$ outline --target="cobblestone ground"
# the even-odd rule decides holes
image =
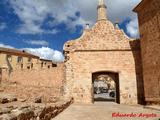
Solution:
[[[59,115],[55,118],[51,120],[160,120],[160,111],[148,109],[146,109],[141,106],[135,106],[121,105],[111,102],[96,102],[95,104],[91,105],[84,105],[74,104],[72,105]],[[134,117],[112,117],[113,112],[114,113],[118,113],[118,112],[121,114],[130,114],[132,113],[137,115]],[[149,119],[144,115],[146,115],[151,114]],[[157,117],[154,116],[157,115]]]

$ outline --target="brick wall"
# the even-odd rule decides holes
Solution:
[[[45,69],[36,70],[32,69],[28,70],[27,69],[23,70],[19,70],[13,71],[8,77],[8,71],[4,69],[2,72],[2,84],[8,82],[12,84],[6,88],[5,87],[6,92],[10,92],[15,94],[21,98],[25,98],[28,99],[37,97],[42,96],[48,101],[53,97],[57,97],[61,96],[63,91],[64,73],[64,65],[62,64],[58,64],[57,67],[52,68],[48,69],[47,68]]]
[[[146,0],[146,3],[144,0],[144,4],[141,4],[140,9],[136,12],[138,12],[139,24],[140,28],[141,40],[141,50],[143,66],[143,73],[145,92],[145,99],[147,103],[155,103],[159,102],[160,104],[160,1],[158,0]]]

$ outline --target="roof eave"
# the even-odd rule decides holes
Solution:
[[[39,59],[39,56],[34,55],[29,53],[18,50],[15,49],[5,48],[0,47],[0,53],[5,53],[18,56],[26,57],[30,57],[34,58]]]

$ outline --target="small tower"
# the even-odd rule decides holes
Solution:
[[[97,0],[99,1],[97,9],[98,13],[98,17],[97,20],[106,20],[107,18],[107,12],[106,14],[107,11],[106,10],[107,8],[105,4],[104,0]]]

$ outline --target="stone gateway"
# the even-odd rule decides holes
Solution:
[[[116,75],[115,85],[116,95],[115,101],[118,103],[129,104],[137,104],[143,102],[143,85],[141,65],[140,49],[139,40],[133,40],[126,36],[123,30],[119,29],[117,24],[113,25],[108,19],[106,15],[106,7],[104,0],[100,0],[97,8],[98,14],[97,23],[91,28],[85,28],[81,37],[75,40],[68,41],[64,46],[65,62],[66,71],[65,92],[65,97],[73,97],[75,102],[80,103],[94,103],[94,94],[93,76],[98,73],[100,75]]]

